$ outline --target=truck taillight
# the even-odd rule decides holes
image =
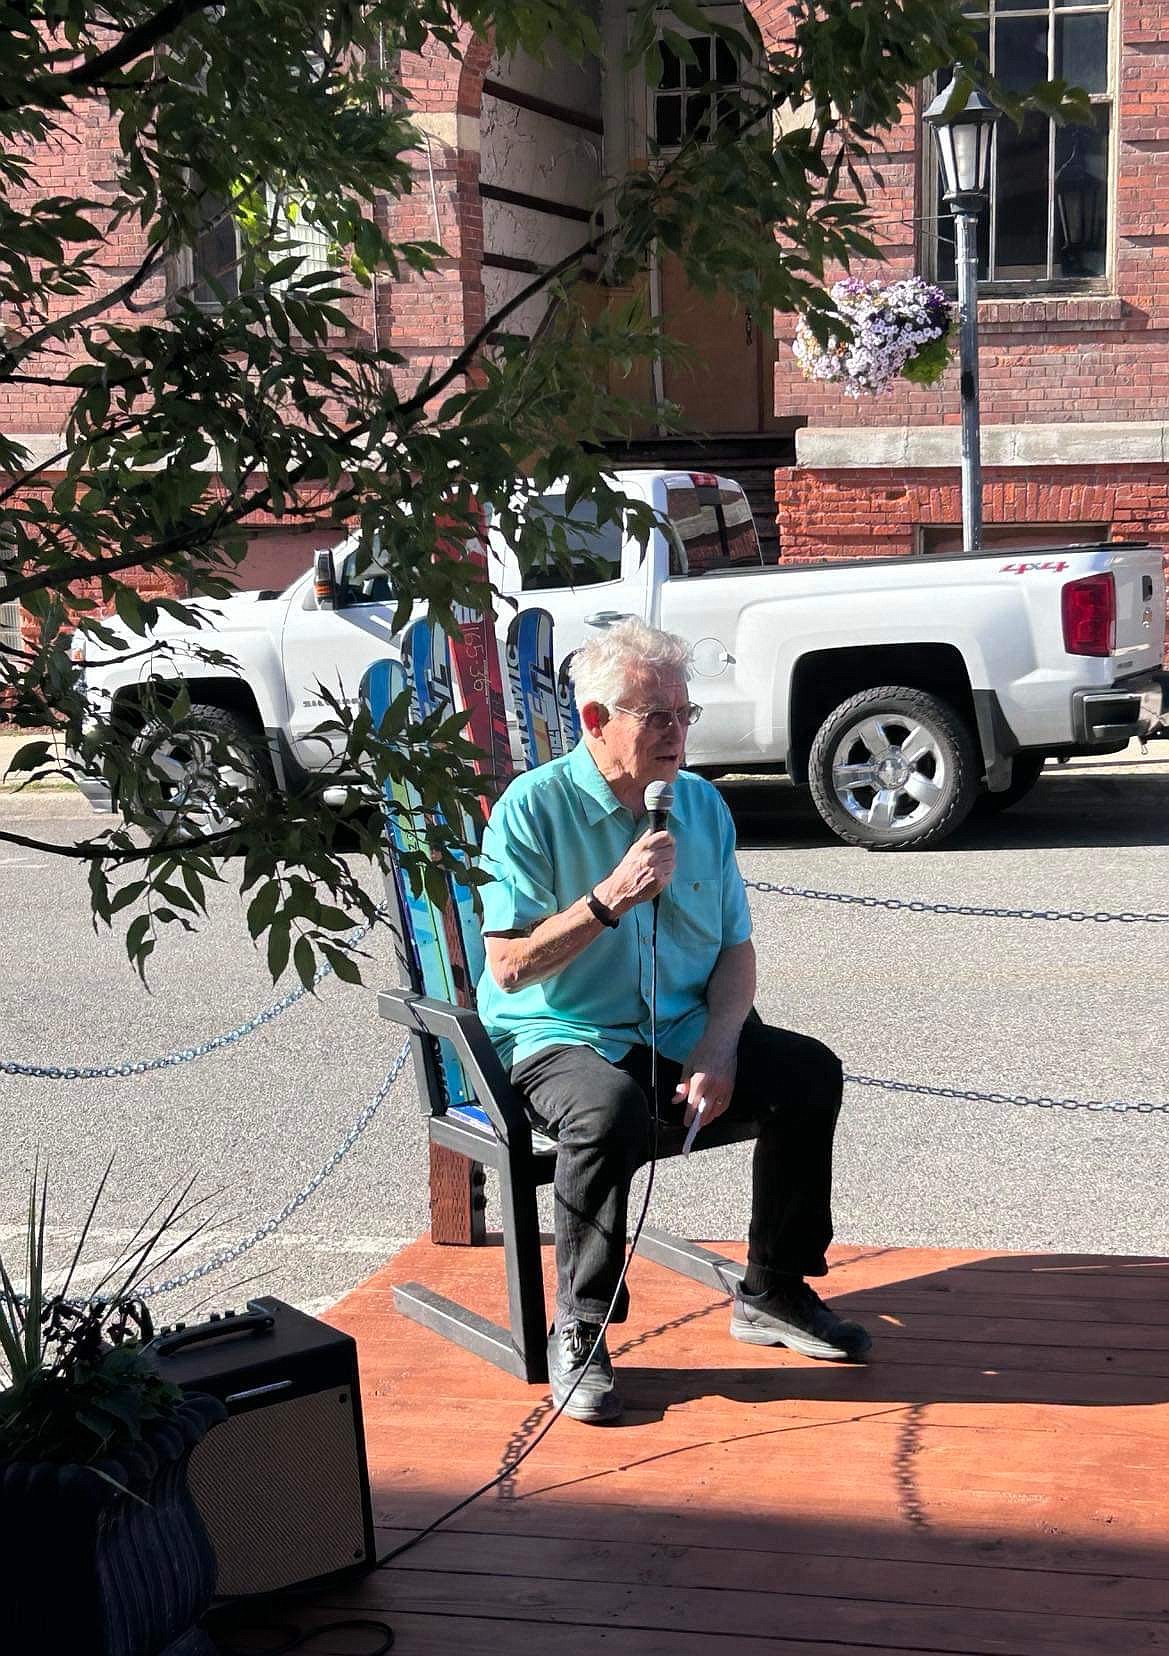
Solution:
[[[1062,623],[1064,647],[1068,654],[1101,657],[1109,656],[1115,648],[1116,630],[1116,591],[1113,573],[1095,574],[1069,583],[1062,590]]]
[[[717,488],[719,480],[715,474],[696,472],[690,472],[690,480],[695,488]]]

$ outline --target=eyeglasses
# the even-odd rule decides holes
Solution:
[[[651,731],[664,732],[672,728],[675,722],[684,728],[695,725],[699,721],[703,710],[700,705],[689,703],[678,709],[655,708],[646,710],[638,710],[616,705],[614,711],[622,712],[645,724]]]

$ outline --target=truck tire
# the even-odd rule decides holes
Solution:
[[[161,828],[177,823],[180,837],[212,833],[231,826],[233,818],[213,801],[213,790],[201,788],[201,778],[212,771],[217,781],[264,796],[274,789],[274,776],[263,735],[256,724],[243,715],[215,705],[193,704],[187,716],[173,727],[158,722],[146,723],[134,742],[134,755],[148,764],[149,770],[134,803],[136,814]]]
[[[922,849],[942,842],[967,818],[978,792],[980,769],[974,739],[965,721],[947,702],[932,694],[903,685],[870,688],[849,698],[831,712],[817,731],[809,754],[808,781],[817,810],[830,829],[843,841],[872,850]]]
[[[1014,755],[1012,767],[1012,779],[1007,789],[1000,792],[994,792],[984,789],[975,800],[974,811],[981,816],[996,815],[1008,809],[1025,797],[1035,786],[1042,772],[1046,758],[1043,752],[1025,751]]]

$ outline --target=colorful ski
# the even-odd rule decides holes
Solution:
[[[399,855],[427,849],[422,820],[422,801],[416,789],[403,782],[386,782],[386,824],[398,856],[392,859],[393,875],[406,935],[399,939],[399,952],[411,990],[448,1001],[454,998],[452,978],[443,940],[443,914],[422,888],[416,895]],[[374,663],[363,678],[362,693],[376,722],[409,686],[403,665],[394,659]],[[457,1057],[449,1042],[438,1041],[442,1077],[451,1106],[467,1103],[472,1095]]]
[[[410,908],[410,888],[398,856],[390,858],[391,873],[397,902],[391,921],[399,967],[405,982],[414,993],[424,993],[424,978]],[[387,659],[373,663],[362,677],[359,694],[371,717],[374,727],[378,730],[392,703],[408,689],[405,674],[399,661]],[[408,791],[404,784],[387,780],[384,786],[385,802],[384,812],[388,831],[396,848],[401,851],[408,842],[409,817]]]
[[[547,611],[535,608],[522,611],[511,621],[507,636],[507,657],[509,674],[527,767],[531,769],[560,756],[563,750],[555,673],[552,652],[553,620]]]
[[[451,642],[451,657],[460,708],[469,712],[467,737],[489,757],[475,766],[485,780],[479,801],[486,819],[496,798],[511,778],[514,769],[493,612],[489,609],[479,612],[457,605],[454,612],[459,631]],[[488,575],[487,554],[481,543],[472,543],[466,550],[470,560],[481,568],[485,582]]]
[[[581,735],[581,722],[574,698],[571,677],[571,665],[575,652],[570,652],[561,664],[557,676],[557,697],[563,750],[567,751],[576,745]]]
[[[419,720],[437,713],[446,719],[456,713],[450,636],[426,619],[419,619],[408,627],[402,639],[403,658],[410,676],[415,711]],[[469,1007],[475,1005],[475,986],[486,962],[471,888],[453,877],[447,881],[452,899],[443,910],[443,933],[454,991],[452,998],[458,1006]],[[458,825],[464,841],[474,838],[473,823],[466,821]]]

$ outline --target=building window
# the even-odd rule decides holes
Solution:
[[[216,309],[224,299],[234,299],[238,293],[238,267],[241,254],[239,230],[226,202],[222,198],[209,197],[205,203],[204,224],[198,235],[191,254],[191,297],[196,304],[209,309]],[[281,245],[276,254],[280,258],[298,254],[302,261],[295,278],[334,268],[330,237],[306,218],[301,206],[268,190],[268,209],[275,234]]]
[[[0,602],[0,654],[19,651],[23,648],[21,617],[21,606],[17,600]]]
[[[203,204],[203,221],[192,251],[192,299],[199,306],[214,309],[225,299],[234,299],[238,294],[238,271],[239,251],[238,230],[225,201],[219,197],[207,197]]]
[[[1061,126],[1040,112],[1029,112],[1021,129],[1004,116],[997,125],[994,141],[990,201],[979,222],[979,280],[1004,287],[1102,288],[1108,275],[1114,77],[1112,0],[983,0],[966,8],[993,73],[1008,90],[1023,91],[1039,81],[1058,78],[1088,91],[1096,122],[1091,126]],[[941,199],[940,180],[935,180],[934,198],[937,202],[936,273],[941,282],[955,281],[954,224]],[[932,172],[935,159],[922,142]]]
[[[653,135],[660,149],[677,148],[689,139],[708,140],[718,127],[738,131],[742,84],[739,58],[723,40],[709,35],[675,35],[674,39],[685,38],[694,58],[688,61],[665,38],[658,42],[660,77],[653,95]]]

